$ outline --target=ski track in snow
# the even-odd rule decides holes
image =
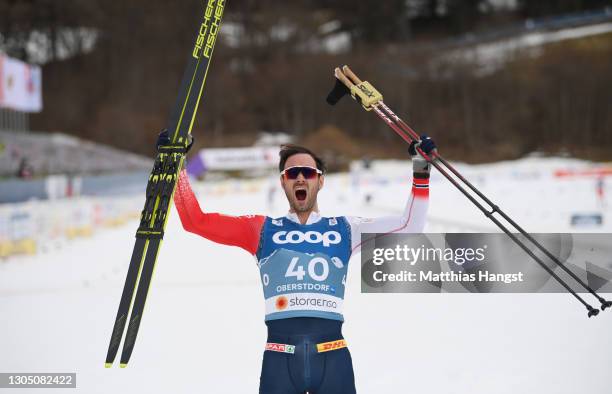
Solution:
[[[135,349],[128,367],[105,369],[103,365],[137,225],[134,221],[120,228],[100,231],[91,238],[71,242],[63,248],[39,256],[14,258],[0,263],[0,372],[77,372],[77,389],[53,390],[68,393],[256,393],[258,388],[260,367],[266,335],[263,319],[263,299],[254,258],[240,249],[218,245],[183,231],[174,210],[167,228]],[[346,296],[344,333],[352,354],[359,393],[471,393],[605,394],[609,392],[609,369],[612,364],[611,313],[607,311],[589,320],[583,307],[568,294],[360,294],[359,256],[351,260]],[[529,159],[518,162],[472,167],[459,165],[459,169],[528,231],[554,232],[577,231],[569,227],[569,214],[577,212],[598,212],[592,179],[553,179],[549,170],[565,165],[582,166],[579,162],[557,159]],[[352,189],[349,175],[329,176],[318,204],[325,215],[356,214],[375,217],[401,211],[410,189],[410,164],[398,162],[374,167],[374,173],[401,180]],[[428,231],[496,231],[492,225],[439,175],[432,177]],[[287,207],[282,194],[277,192],[272,213],[266,207],[266,187],[254,194],[213,196],[197,193],[203,209],[233,214],[268,213],[281,216]],[[584,230],[612,232],[610,207],[604,214],[604,227]],[[362,204],[364,193],[372,193],[371,205]],[[18,393],[39,392],[35,389],[14,389]]]

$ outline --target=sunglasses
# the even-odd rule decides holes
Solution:
[[[294,180],[298,177],[300,173],[302,174],[305,179],[314,179],[317,175],[321,175],[322,171],[316,168],[307,166],[294,166],[285,169],[279,174],[283,175],[287,179]]]

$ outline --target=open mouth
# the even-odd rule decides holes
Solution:
[[[296,199],[299,201],[303,201],[306,199],[307,195],[307,190],[305,189],[297,189],[295,192]]]

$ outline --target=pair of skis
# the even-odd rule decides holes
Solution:
[[[167,128],[171,144],[158,147],[158,152],[147,184],[145,204],[141,214],[140,224],[136,234],[136,239],[110,341],[105,363],[105,368],[110,368],[118,352],[126,325],[127,329],[119,367],[126,367],[132,353],[142,317],[158,254],[162,241],[170,207],[178,177],[183,165],[191,131],[204,86],[213,51],[219,30],[226,0],[207,0],[204,7],[194,46],[181,82],[179,94],[171,114]]]
[[[599,295],[587,284],[568,268],[555,256],[537,241],[465,178],[435,150],[428,155],[419,148],[417,148],[420,154],[459,190],[463,194],[489,219],[505,233],[535,261],[566,289],[571,294],[586,307],[589,317],[598,316],[599,310],[589,304],[569,286],[567,282],[561,278],[550,268],[521,240],[494,216],[496,213],[508,223],[535,247],[542,252],[581,286],[594,296],[601,304],[602,311],[612,306],[612,301],[607,301]],[[361,80],[347,65],[335,69],[336,84],[328,96],[327,101],[330,105],[334,105],[343,97],[349,94],[367,111],[373,111],[395,132],[407,143],[420,140],[419,135],[390,109],[383,101],[383,95],[368,82]],[[471,191],[489,206],[488,209],[476,199],[467,189]]]

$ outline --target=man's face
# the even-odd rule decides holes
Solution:
[[[318,192],[323,186],[324,178],[321,174],[307,180],[301,172],[296,179],[289,179],[281,174],[281,184],[287,197],[291,210],[297,213],[311,211],[316,205]],[[303,153],[291,155],[287,160],[284,167],[285,169],[297,166],[303,166],[316,168],[316,163],[311,155]]]

